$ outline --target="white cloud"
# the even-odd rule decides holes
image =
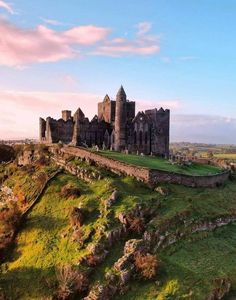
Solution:
[[[138,29],[138,30],[137,34],[139,35],[143,35],[150,31],[150,30],[152,26],[153,25],[149,22],[141,22],[136,26]]]
[[[6,2],[2,0],[0,0],[0,7],[1,7],[7,11],[7,12],[11,14],[15,14],[15,13],[10,5]]]
[[[236,119],[231,117],[208,115],[187,115],[171,114],[171,141],[177,141],[202,142],[207,143],[230,144],[236,144]]]
[[[52,19],[41,18],[42,21],[47,24],[55,26],[63,25],[65,24],[61,22],[56,20]]]

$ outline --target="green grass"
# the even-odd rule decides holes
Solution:
[[[232,224],[208,234],[208,237],[202,239],[199,233],[199,240],[194,241],[188,240],[182,241],[160,253],[158,255],[162,261],[164,267],[157,279],[160,283],[160,285],[153,281],[140,282],[134,281],[130,286],[130,290],[123,296],[116,297],[115,299],[128,300],[178,300],[182,299],[191,300],[203,300],[216,287],[215,283],[215,279],[229,277],[231,280],[233,288],[236,286],[236,268],[235,264],[236,256],[236,225]],[[233,300],[236,296],[235,287],[229,297],[223,299]]]
[[[12,299],[37,299],[49,296],[54,292],[47,288],[45,279],[55,282],[55,267],[59,265],[64,265],[69,264],[76,265],[80,258],[87,253],[85,249],[89,242],[93,242],[100,237],[94,233],[82,248],[76,243],[71,241],[70,227],[69,222],[69,213],[72,206],[80,205],[86,212],[85,224],[81,227],[88,236],[93,230],[97,231],[100,226],[109,224],[113,227],[119,224],[114,218],[115,214],[121,211],[126,211],[132,208],[138,203],[153,201],[154,196],[158,197],[157,193],[151,192],[146,186],[140,185],[132,178],[109,177],[91,184],[86,184],[72,175],[62,174],[52,180],[41,199],[29,214],[25,224],[18,236],[16,246],[6,262],[1,268],[5,270],[0,278],[0,284],[6,291],[8,296]],[[102,199],[108,198],[114,189],[118,189],[120,193],[119,199],[115,205],[111,215],[103,217],[99,217],[99,209]],[[61,187],[69,183],[77,186],[82,190],[82,195],[74,200],[61,198],[60,193]],[[105,263],[101,266],[100,271],[94,273],[94,281],[99,280],[99,273],[104,274],[106,268],[117,260],[122,252],[122,247],[119,247],[110,253]],[[136,190],[135,197],[131,196],[135,187]],[[69,233],[66,237],[62,237],[62,233]]]
[[[47,287],[46,280],[55,283],[55,266],[69,264],[76,265],[80,258],[86,254],[86,246],[102,237],[99,228],[104,225],[108,231],[120,224],[114,217],[121,212],[127,212],[138,204],[156,209],[155,215],[147,229],[151,231],[169,223],[171,227],[167,230],[175,230],[180,228],[178,224],[172,221],[178,215],[187,213],[185,219],[201,220],[210,219],[236,212],[236,181],[229,181],[219,188],[190,188],[178,185],[162,184],[169,192],[168,196],[163,196],[130,177],[120,177],[104,170],[98,170],[103,172],[104,179],[89,183],[85,183],[74,176],[66,174],[61,174],[51,181],[44,194],[32,210],[18,236],[16,245],[6,261],[2,266],[3,273],[0,272],[0,284],[7,292],[7,296],[11,299],[43,299],[51,295],[55,291],[55,287],[51,290]],[[200,300],[205,299],[210,290],[214,289],[214,280],[219,277],[229,276],[232,281],[233,289],[228,300],[233,300],[236,296],[236,236],[236,225],[232,224],[221,228],[209,233],[201,233],[190,236],[167,248],[156,253],[164,263],[156,281],[141,281],[137,279],[130,283],[129,290],[127,294],[113,298],[124,300],[156,300],[185,299]],[[88,238],[83,246],[71,241],[71,228],[69,224],[69,214],[71,207],[79,205],[85,212],[85,222],[82,228]],[[92,272],[91,284],[105,281],[105,273],[122,255],[125,241],[121,241],[113,245],[105,261]],[[61,187],[69,183],[79,187],[82,193],[80,197],[73,199],[63,199],[60,195]],[[101,215],[102,201],[108,198],[114,189],[119,190],[119,197],[108,215]],[[28,191],[29,187],[25,179],[21,177],[18,169],[8,180],[9,185],[18,187]],[[82,167],[87,167],[85,162]]]
[[[54,278],[55,266],[67,264],[76,264],[79,258],[82,253],[78,252],[76,244],[70,241],[70,236],[63,238],[61,236],[63,232],[67,232],[69,225],[69,221],[68,217],[71,206],[78,204],[78,199],[62,199],[59,195],[60,187],[70,182],[76,184],[81,188],[84,188],[74,177],[66,175],[60,175],[55,179],[47,189],[41,200],[29,215],[24,227],[20,232],[17,239],[17,246],[10,257],[10,262],[6,263],[4,267],[8,271],[3,273],[2,280],[4,289],[7,289],[7,294],[13,299],[37,299],[50,295],[50,291],[45,287],[45,279]]]
[[[198,163],[194,163],[189,166],[183,166],[176,164],[172,164],[167,160],[163,158],[157,157],[143,156],[139,156],[132,154],[126,154],[118,152],[112,151],[99,151],[99,155],[100,154],[109,158],[110,158],[130,164],[138,166],[166,171],[184,174],[191,175],[209,175],[219,173],[221,170],[218,168],[213,166],[200,164]]]

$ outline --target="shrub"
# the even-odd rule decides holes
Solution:
[[[11,243],[13,238],[13,234],[18,225],[19,225],[21,214],[16,203],[13,202],[8,205],[9,206],[5,208],[0,211],[0,249],[1,251],[6,249]]]
[[[134,232],[140,234],[144,231],[145,228],[144,221],[143,219],[139,217],[135,217],[128,215],[127,214],[126,218],[129,225],[129,229]]]
[[[159,267],[159,263],[156,257],[156,256],[148,254],[144,254],[139,251],[135,253],[134,258],[134,263],[137,271],[139,271],[144,278],[147,279],[152,279],[156,276],[158,267]]]
[[[80,196],[81,194],[80,189],[69,184],[68,184],[63,187],[62,186],[61,192],[62,193],[60,193],[63,198],[75,198]]]
[[[14,149],[10,146],[6,145],[0,145],[0,163],[3,162],[7,162],[14,159],[15,157],[15,153]]]
[[[65,300],[70,298],[70,297],[83,292],[88,288],[88,280],[87,276],[83,273],[75,269],[71,266],[64,266],[59,268],[58,268],[56,272],[56,275],[58,282],[57,298],[61,300]]]
[[[89,266],[95,266],[99,264],[100,262],[101,264],[101,256],[95,255],[96,254],[91,254],[86,257],[87,263]]]
[[[21,214],[19,210],[18,205],[14,202],[12,202],[5,208],[0,211],[0,224],[2,224],[0,231],[4,228],[5,230],[5,232],[7,228],[9,231],[15,229],[19,223]]]
[[[73,207],[70,214],[70,221],[72,226],[79,226],[79,227],[83,225],[84,217],[84,215],[81,209],[77,207]]]

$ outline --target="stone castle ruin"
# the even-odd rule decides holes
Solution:
[[[56,143],[60,142],[77,146],[84,146],[89,147],[96,146],[119,151],[128,151],[132,153],[138,153],[168,156],[169,152],[169,134],[170,112],[168,109],[164,110],[163,108],[146,110],[145,112],[141,111],[135,114],[135,102],[127,99],[126,94],[122,86],[116,96],[116,100],[111,100],[107,94],[102,102],[98,103],[98,113],[90,122],[79,107],[72,117],[71,111],[67,110],[62,111],[62,116],[58,121],[50,117],[46,119],[40,118],[40,143]]]

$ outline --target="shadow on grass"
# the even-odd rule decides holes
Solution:
[[[5,273],[0,276],[0,291],[2,290],[6,296],[6,299],[16,300],[21,299],[43,299],[53,294],[53,288],[55,288],[55,271],[53,267],[45,269],[39,269],[32,267],[22,267],[15,269],[9,270]],[[51,289],[48,284],[50,281],[51,285],[53,281],[53,284]]]
[[[31,215],[22,228],[22,230],[26,230],[28,231],[36,229],[38,229],[46,231],[50,231],[55,228],[59,231],[66,225],[65,220],[62,218],[57,218],[49,216],[39,215],[33,216]],[[69,223],[69,219],[68,222],[66,223]]]

